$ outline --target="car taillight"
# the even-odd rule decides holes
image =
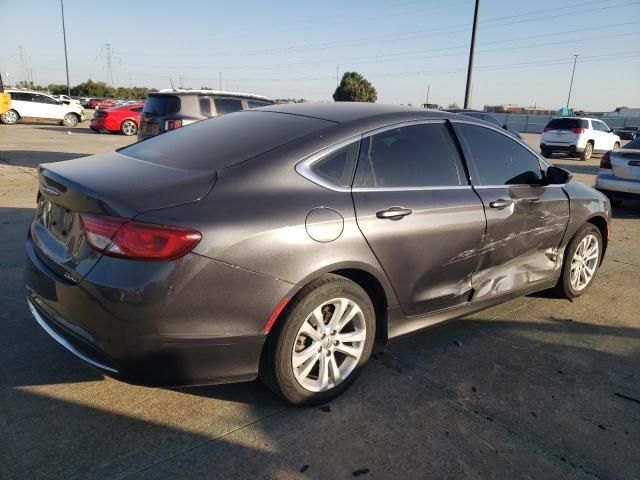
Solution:
[[[95,214],[81,214],[81,221],[88,243],[95,249],[110,256],[144,260],[175,260],[185,255],[195,247],[201,239],[200,232],[188,228],[146,223],[110,216]]]
[[[182,120],[168,120],[166,121],[165,122],[165,130],[171,130],[176,129],[182,127]]]
[[[543,130],[543,132],[547,132],[551,130],[549,127],[545,127]]]
[[[601,158],[600,164],[599,167],[603,169],[612,169],[612,167],[610,157],[610,152],[608,151],[606,152],[605,152]]]
[[[571,131],[574,133],[579,134],[583,134],[585,130],[584,128],[580,127],[576,128],[572,128]]]

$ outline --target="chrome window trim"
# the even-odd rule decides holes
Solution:
[[[333,191],[342,192],[351,192],[351,186],[347,187],[342,187],[334,184],[316,174],[312,169],[313,164],[323,159],[327,156],[341,149],[342,148],[361,141],[362,135],[353,136],[317,151],[296,164],[295,169],[300,175],[318,185]]]
[[[86,362],[100,369],[114,373],[118,373],[118,370],[103,364],[92,359],[83,354],[79,351],[68,341],[49,326],[34,306],[30,300],[27,301],[30,310],[37,323],[55,340],[70,352]]]
[[[478,185],[473,188],[477,190],[486,189],[504,188],[517,187],[528,187],[532,188],[539,187],[546,187],[544,188],[553,187],[562,187],[567,184],[547,184],[549,185],[543,184],[504,184],[500,185]]]
[[[414,187],[356,187],[352,188],[352,192],[382,192],[389,191],[387,192],[400,191],[428,191],[432,190],[436,191],[441,190],[461,190],[466,189],[471,190],[473,186],[469,185],[453,185],[451,186],[436,186]]]

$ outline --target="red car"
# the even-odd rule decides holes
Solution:
[[[91,98],[87,104],[87,108],[94,109],[112,108],[118,104],[115,100],[109,99],[105,99]]]
[[[139,124],[139,120],[144,104],[134,104],[96,111],[90,124],[90,128],[98,133],[101,130],[107,130],[113,133],[121,132],[123,134],[129,136],[137,134]]]

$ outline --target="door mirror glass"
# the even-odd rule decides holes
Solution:
[[[563,168],[558,167],[554,166],[549,166],[546,172],[546,183],[550,185],[559,184],[566,184],[571,180],[573,176],[571,172]]]

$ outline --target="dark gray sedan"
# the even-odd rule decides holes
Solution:
[[[177,386],[250,380],[260,376],[272,389],[294,404],[322,403],[345,391],[370,357],[372,345],[524,295],[551,287],[568,298],[580,296],[590,285],[607,247],[611,206],[604,195],[571,179],[567,171],[547,165],[534,151],[499,127],[456,114],[381,105],[340,103],[272,106],[206,120],[115,152],[39,166],[38,208],[27,238],[26,286],[28,306],[41,327],[66,348],[109,376],[144,385]]]

